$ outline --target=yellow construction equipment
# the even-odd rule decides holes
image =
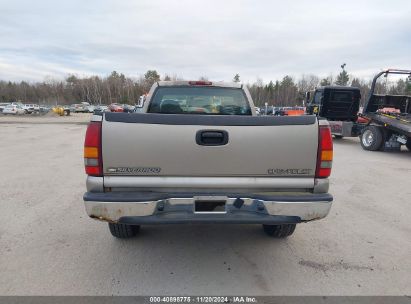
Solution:
[[[56,106],[52,108],[52,111],[60,116],[69,116],[70,114],[70,109],[66,108],[65,108],[62,106]]]

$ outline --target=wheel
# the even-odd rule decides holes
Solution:
[[[408,150],[411,151],[411,137],[408,137],[407,140],[406,144],[405,144]]]
[[[279,238],[284,238],[289,236],[292,235],[295,230],[296,226],[296,224],[284,224],[280,225],[263,225],[263,229],[266,234],[272,237]]]
[[[337,139],[341,139],[344,137],[341,135],[334,135],[334,138]]]
[[[380,127],[371,125],[364,128],[361,134],[360,142],[364,150],[375,151],[379,150],[382,146],[384,142],[384,135]]]
[[[139,232],[140,226],[136,225],[127,225],[123,224],[109,223],[109,229],[112,235],[117,238],[130,238],[135,236]]]

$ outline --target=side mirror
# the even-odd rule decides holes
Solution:
[[[138,108],[143,108],[145,101],[146,97],[147,96],[143,95],[139,97],[138,102],[136,106]]]
[[[306,103],[310,103],[309,102],[311,98],[311,92],[307,91],[309,92],[306,92],[305,96],[306,94],[305,99]]]

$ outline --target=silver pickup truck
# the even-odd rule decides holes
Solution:
[[[93,116],[86,133],[84,152],[85,169],[87,174],[87,192],[83,195],[87,214],[92,218],[108,222],[110,231],[114,237],[127,238],[136,235],[141,225],[160,224],[209,223],[262,224],[265,232],[272,237],[287,237],[294,232],[296,224],[324,218],[329,212],[333,198],[328,192],[333,152],[331,133],[327,122],[311,115],[299,116],[256,116],[254,104],[246,87],[240,84],[199,81],[156,82],[148,94],[141,113],[105,113]]]

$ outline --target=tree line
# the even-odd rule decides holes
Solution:
[[[69,104],[83,102],[87,102],[91,104],[106,104],[115,103],[136,104],[140,95],[147,93],[153,83],[160,80],[183,80],[175,76],[164,75],[162,78],[156,70],[149,70],[142,76],[138,78],[131,78],[115,71],[106,77],[95,76],[81,77],[74,75],[70,75],[64,80],[60,81],[50,78],[42,82],[32,83],[24,82],[0,81],[0,102],[16,102],[46,104],[52,105],[57,104]],[[371,84],[371,80],[366,80],[349,75],[344,69],[335,79],[332,75],[322,78],[312,74],[305,74],[297,79],[287,75],[280,80],[274,80],[264,83],[262,79],[258,79],[253,83],[246,84],[256,105],[263,106],[266,102],[270,105],[279,106],[301,106],[306,92],[311,91],[320,86],[329,85],[346,85],[360,88],[363,102],[368,94]],[[400,79],[394,82],[381,81],[377,85],[378,93],[401,94],[411,94],[411,79]],[[240,75],[236,73],[232,81],[241,82]],[[207,81],[207,77],[203,76],[198,79]]]

